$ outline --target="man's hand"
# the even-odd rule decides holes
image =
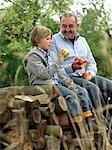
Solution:
[[[72,81],[71,81],[68,87],[70,90],[71,88],[71,90],[76,88],[76,84]]]
[[[92,78],[92,74],[89,72],[87,71],[83,73],[82,76],[83,78],[87,80],[91,80]]]
[[[81,69],[87,66],[88,62],[87,60],[83,59],[79,58],[81,57],[76,57],[73,63],[72,64],[72,68],[74,71],[80,69]]]

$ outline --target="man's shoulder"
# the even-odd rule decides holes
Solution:
[[[85,36],[81,35],[80,34],[77,38],[77,39],[82,41],[86,41],[86,40]]]
[[[59,33],[55,33],[53,36],[53,38],[55,38],[60,37],[60,33],[58,32]]]

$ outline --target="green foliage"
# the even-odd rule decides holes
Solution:
[[[109,58],[110,53],[109,52],[107,49],[109,48],[107,47],[106,47],[107,53],[109,55],[104,55],[103,50],[104,49],[102,45],[101,46],[101,41],[103,41],[105,45],[107,45],[107,43],[105,43],[104,35],[103,32],[106,27],[105,27],[106,25],[104,19],[105,18],[102,18],[101,14],[101,10],[91,9],[87,9],[86,14],[83,18],[81,26],[79,32],[86,37],[87,40],[89,44],[96,61],[98,65],[98,74],[109,78],[112,78],[112,71],[110,67],[111,66],[108,58]],[[110,46],[110,43],[109,44]]]
[[[12,85],[21,85],[28,84],[27,80],[27,76],[24,71],[22,63],[22,59],[25,53],[31,49],[31,44],[29,38],[29,34],[32,29],[36,24],[40,24],[44,25],[48,27],[55,33],[59,31],[59,25],[57,21],[55,20],[55,16],[61,14],[67,10],[69,10],[69,6],[73,4],[73,0],[57,0],[59,1],[51,0],[6,0],[12,2],[12,4],[10,7],[3,9],[0,10],[0,58],[4,63],[3,67],[1,68],[0,69],[0,87]],[[105,40],[103,35],[101,31],[106,31],[108,35],[109,31],[108,24],[107,19],[108,21],[108,16],[105,11],[104,6],[104,0],[94,0],[91,2],[94,8],[86,8],[86,6],[83,10],[85,15],[84,15],[81,26],[79,32],[87,38],[89,44],[98,64],[98,68],[99,68],[98,74],[101,75],[111,78],[112,78],[111,64],[112,64],[111,60],[112,50],[112,39],[110,38],[108,39],[107,54],[109,53],[109,55],[106,55],[102,52],[104,48],[101,45],[101,40]]]
[[[19,84],[20,85],[27,84],[27,80],[26,79],[27,77],[22,66],[22,59],[25,53],[31,49],[31,44],[29,38],[30,31],[32,30],[33,26],[34,26],[38,23],[39,23],[48,27],[50,27],[53,32],[53,33],[57,32],[59,28],[57,22],[53,20],[53,16],[57,13],[62,13],[68,9],[69,7],[73,2],[73,0],[60,0],[58,1],[52,0],[6,0],[12,2],[12,4],[10,7],[3,9],[0,10],[0,56],[0,60],[3,60],[4,64],[2,68],[0,70],[0,87]]]

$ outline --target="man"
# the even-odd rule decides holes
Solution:
[[[54,35],[53,37],[53,41],[50,49],[56,53],[54,54],[58,54],[62,49],[67,49],[65,50],[69,51],[69,55],[65,57],[64,62],[64,64],[66,71],[70,77],[74,80],[74,82],[84,87],[88,90],[89,93],[94,107],[97,107],[97,103],[102,103],[103,107],[105,105],[104,98],[107,104],[108,102],[109,104],[109,100],[112,104],[112,81],[100,76],[98,76],[96,75],[97,71],[96,63],[86,39],[77,33],[77,28],[78,30],[79,25],[77,22],[77,18],[73,13],[69,12],[67,13],[66,13],[60,17],[60,32]],[[84,60],[83,63],[84,64],[78,63],[83,60]],[[102,96],[103,94],[103,98]]]

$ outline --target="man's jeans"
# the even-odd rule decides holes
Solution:
[[[88,92],[92,101],[92,105],[96,108],[100,106],[100,105],[105,106],[107,102],[106,99],[107,97],[111,97],[110,98],[112,102],[112,82],[109,80],[105,78],[99,76],[95,76],[91,81],[84,80],[84,79],[79,77],[73,76],[70,75],[70,76],[74,81],[74,82],[87,89]]]
[[[112,105],[112,81],[106,78],[99,76],[95,76],[91,81],[97,85],[100,89],[105,100],[106,104],[109,103],[111,103]]]
[[[87,90],[82,90],[84,89],[80,87],[80,91],[78,87],[77,89],[79,90],[77,91],[76,90],[74,91],[73,91],[66,87],[60,84],[58,86],[61,93],[66,100],[68,107],[69,108],[72,115],[74,116],[81,115],[83,110],[83,112],[90,110],[90,107],[88,99],[89,98],[86,94],[88,93],[84,92]],[[78,95],[80,95],[80,98],[77,96]],[[78,92],[78,94],[76,93]],[[82,96],[82,100],[81,98]]]

